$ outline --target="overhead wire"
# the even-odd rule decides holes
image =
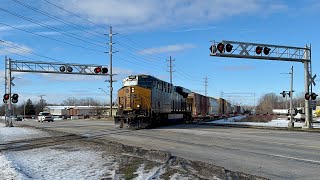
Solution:
[[[91,33],[91,29],[90,31],[85,31],[88,30],[88,29],[81,26],[72,22],[65,20],[59,17],[48,13],[40,10],[34,7],[24,3],[18,0],[10,0],[16,2],[18,4],[41,14],[51,18],[58,21],[62,23],[70,26],[84,32],[100,38],[103,37],[101,33],[97,32],[95,33],[97,34]],[[97,35],[98,34],[100,35]]]
[[[8,47],[12,47],[17,48],[23,51],[23,52],[27,52],[27,53],[35,55],[41,57],[52,60],[58,62],[63,62],[56,59],[43,55],[36,53],[33,52],[21,47],[7,42],[2,40],[0,40],[0,45],[2,42],[2,45]]]
[[[13,12],[2,8],[0,8],[0,11],[2,11],[17,17],[33,23],[43,27],[54,31],[59,32],[59,33],[67,36],[84,42],[101,47],[105,47],[104,46],[94,43],[93,43],[89,41],[85,39],[88,39],[81,36],[77,35],[76,34],[67,32],[58,28],[47,25],[44,24],[40,22],[24,16]]]
[[[48,39],[62,43],[77,47],[84,49],[101,53],[103,53],[105,52],[94,49],[79,45],[71,43],[57,39],[49,37],[39,34],[20,28],[4,23],[0,22],[0,24],[14,29],[22,31],[28,33],[38,36]]]
[[[148,49],[141,45],[141,44],[134,41],[127,37],[121,33],[118,33],[119,37],[127,39],[127,40],[136,45],[142,48],[146,49],[151,53],[161,58],[159,59],[151,58],[148,60],[144,58],[140,58],[139,56],[138,60],[143,60],[150,64],[150,59],[160,61],[158,62],[165,63],[162,59],[166,59],[167,58],[163,56],[155,51],[151,49]],[[42,0],[44,1],[59,9],[64,11],[83,20],[99,27],[105,29],[105,27],[104,27],[99,24],[93,22],[74,13],[65,9],[58,5],[47,0]],[[24,6],[34,10],[49,17],[53,18],[54,16],[51,15],[47,13],[43,13],[43,11],[33,9],[33,8],[27,5],[26,5],[20,1],[16,0],[12,0],[22,5],[24,4]],[[177,73],[178,71],[179,73],[184,75],[183,76],[185,79],[187,75],[188,76],[187,79],[195,81],[199,81],[192,79],[195,77],[188,75],[190,74],[186,73],[179,69],[177,69]],[[129,46],[119,41],[117,42],[120,46],[128,48],[126,50],[130,49],[132,53],[132,50],[137,50],[137,48],[132,48],[135,46]],[[131,54],[127,52],[122,52],[118,51],[121,53],[131,57],[136,57],[133,59],[137,59],[137,55],[135,54]],[[70,45],[72,44],[73,43],[66,43]],[[63,20],[65,23],[69,21],[67,21]],[[40,35],[40,34],[33,33],[33,34]],[[147,56],[151,56],[149,53]],[[44,36],[42,36],[47,38],[49,37]],[[55,39],[53,38],[48,38],[50,39]],[[93,50],[99,52],[101,51]],[[159,67],[157,65],[153,65],[155,66]],[[99,47],[103,47],[105,46],[101,46]],[[98,33],[100,32],[95,31]],[[75,45],[78,46],[79,48],[79,45]],[[92,50],[94,49],[89,48]],[[98,44],[93,44],[96,45]]]

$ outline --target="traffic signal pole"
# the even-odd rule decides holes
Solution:
[[[9,93],[9,98],[5,106],[5,119],[6,127],[13,127],[12,118],[11,119],[12,111],[11,94],[11,73],[11,59],[6,57],[5,58],[5,94]]]
[[[290,121],[288,126],[289,128],[293,128],[294,127],[293,116],[293,100],[292,102],[293,96],[293,65],[291,68],[291,73],[290,71],[291,76],[291,80],[290,95]]]
[[[305,121],[304,128],[312,128],[312,116],[310,116],[310,100],[305,99]],[[309,61],[304,61],[304,68],[305,82],[304,84],[305,88],[305,93],[310,93],[309,90]],[[305,55],[305,59],[310,59],[309,54],[306,50]]]

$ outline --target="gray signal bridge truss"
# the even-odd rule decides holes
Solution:
[[[31,61],[25,61],[13,60],[9,59],[9,66],[10,71],[15,72],[21,72],[42,73],[48,73],[63,74],[67,74],[88,75],[95,75],[106,76],[110,74],[103,74],[102,72],[98,73],[95,73],[94,70],[96,68],[102,68],[103,66],[102,65],[86,64],[81,64],[63,63],[51,62]],[[63,71],[60,70],[63,69]]]
[[[259,59],[272,60],[288,61],[303,62],[307,61],[310,62],[311,60],[311,48],[309,47],[300,47],[286,46],[266,44],[256,43],[242,42],[224,40],[220,42],[225,45],[229,44],[233,46],[231,52],[226,52],[225,48],[221,54],[216,48],[217,44],[217,41],[212,41],[212,45],[210,49],[211,51],[210,56],[228,57],[237,58]],[[266,47],[270,48],[270,52],[266,55],[262,52],[259,54],[256,53],[256,47],[258,47],[259,46],[263,48]]]
[[[304,64],[304,83],[305,93],[312,92],[312,84],[315,85],[315,81],[316,75],[312,76],[311,59],[311,44],[304,47],[298,47],[278,45],[244,42],[223,40],[221,41],[211,41],[210,52],[210,56],[218,57],[235,58],[255,59],[262,60],[272,60],[281,61],[296,62],[300,62]],[[304,128],[312,128],[312,110],[310,107],[310,100],[305,100],[305,121]],[[287,127],[294,127],[294,123],[291,115],[290,122]]]
[[[62,74],[83,75],[87,75],[104,76],[106,77],[111,75],[108,74],[108,70],[107,66],[92,64],[76,64],[72,63],[54,62],[33,61],[19,60],[13,60],[6,57],[5,60],[5,94],[9,94],[9,100],[7,101],[3,100],[5,104],[6,108],[5,109],[6,113],[5,120],[6,126],[12,127],[12,118],[6,119],[12,115],[11,92],[11,87],[14,86],[12,72],[19,72],[42,73]],[[96,68],[100,68],[100,71],[95,71]],[[117,74],[112,74],[115,75]]]

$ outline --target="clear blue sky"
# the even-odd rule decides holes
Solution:
[[[210,40],[230,40],[296,46],[304,46],[311,43],[313,51],[312,58],[313,73],[319,74],[319,54],[320,44],[318,34],[320,30],[319,26],[320,2],[316,0],[297,1],[281,0],[277,1],[265,0],[182,0],[172,1],[168,0],[160,1],[133,1],[75,0],[71,1],[33,0],[26,1],[18,0],[2,0],[0,7],[0,22],[48,37],[98,50],[99,52],[91,51],[40,37],[0,24],[0,39],[12,45],[24,48],[26,52],[0,43],[1,77],[3,83],[5,54],[12,59],[23,60],[37,60],[53,62],[52,60],[34,55],[34,53],[46,56],[63,62],[89,64],[109,65],[109,55],[102,52],[109,51],[108,43],[109,38],[103,34],[108,33],[111,24],[115,33],[121,33],[114,36],[114,50],[119,50],[114,55],[114,69],[118,82],[114,83],[114,94],[120,88],[122,79],[131,74],[150,74],[169,82],[168,64],[166,60],[171,56],[175,59],[173,79],[174,84],[183,86],[200,93],[204,94],[204,77],[208,75],[208,95],[216,97],[220,96],[221,92],[230,93],[256,93],[256,100],[265,93],[274,92],[278,94],[284,90],[289,90],[290,75],[279,74],[289,72],[291,66],[294,65],[294,90],[298,93],[304,91],[303,63],[241,59],[219,58],[209,56]],[[82,76],[15,73],[14,76],[22,78],[16,80],[12,92],[20,95],[20,101],[30,98],[34,101],[39,101],[39,95],[43,95],[47,102],[58,103],[69,97],[81,98],[86,97],[92,97],[105,102],[110,100],[105,93],[97,88],[103,88],[109,93],[109,84],[103,81],[109,78],[101,78],[90,76]],[[90,43],[71,38],[52,29],[57,28],[64,32],[79,36]],[[72,27],[31,9],[47,13],[51,16],[58,16],[60,20],[74,23]],[[243,104],[253,104],[253,97],[242,97],[234,100]],[[51,30],[21,18],[28,18],[49,26]],[[54,6],[45,1],[51,2],[78,16],[73,15]],[[317,85],[314,90],[319,94],[319,89]],[[90,23],[76,16],[81,17],[94,23]],[[78,25],[86,31],[80,31]],[[27,7],[21,6],[21,2]]]

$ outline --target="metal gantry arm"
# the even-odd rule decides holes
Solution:
[[[105,76],[109,74],[96,73],[95,74],[94,69],[98,67],[102,68],[102,65],[86,64],[81,64],[63,63],[51,62],[31,61],[22,61],[9,59],[11,63],[11,71],[14,72],[25,72],[42,73],[46,73],[67,74],[88,75],[103,75]],[[60,72],[60,67],[64,67],[66,71],[62,72],[61,70]],[[67,70],[68,68],[72,68],[72,72],[68,72]]]
[[[223,41],[218,42],[219,41],[212,41],[212,46],[215,46],[211,50],[210,56],[230,57],[237,58],[261,59],[270,60],[290,61],[294,61],[301,62],[310,61],[310,52],[310,48],[306,47],[304,48],[300,47],[286,46],[266,44],[255,43],[243,42],[223,40]],[[218,51],[217,50],[217,42],[226,45],[229,44],[233,46],[231,52],[226,52],[225,49],[222,53]],[[256,47],[258,47],[259,46],[263,48],[265,47],[270,48],[270,51],[266,56],[262,51],[260,55],[256,53]]]
[[[251,59],[272,60],[281,61],[298,62],[302,62],[304,65],[304,83],[305,93],[308,94],[313,87],[309,85],[315,84],[314,80],[316,77],[316,75],[312,76],[311,67],[311,44],[304,47],[282,46],[283,45],[264,44],[247,42],[243,42],[233,41],[224,40],[222,41],[211,41],[212,43],[210,47],[210,56],[218,57],[241,58]],[[310,102],[307,98],[305,101],[305,122],[304,127],[308,128],[312,128],[312,111],[310,107]],[[294,124],[290,122],[290,124]]]

